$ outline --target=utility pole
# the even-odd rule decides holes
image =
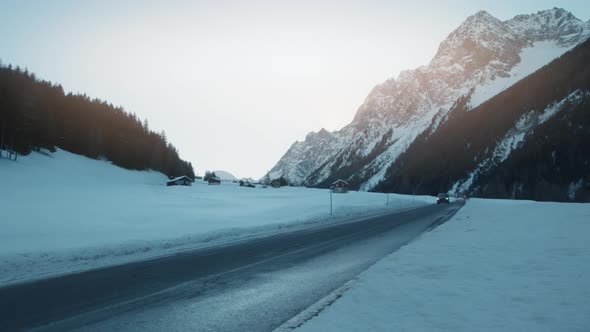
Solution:
[[[387,196],[386,202],[386,206],[390,205],[389,204],[389,193],[385,194],[387,195],[386,198]]]
[[[330,215],[333,215],[333,206],[332,193],[332,189],[330,189]]]

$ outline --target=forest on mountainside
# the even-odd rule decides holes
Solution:
[[[44,149],[54,151],[58,148],[95,159],[104,158],[119,166],[129,169],[144,170],[150,169],[159,171],[171,177],[185,175],[194,178],[194,171],[191,163],[181,160],[177,149],[168,141],[164,132],[157,133],[149,129],[147,120],[142,122],[136,115],[125,111],[122,107],[116,107],[104,101],[79,94],[65,93],[61,86],[38,78],[32,73],[18,67],[0,65],[0,146],[2,150],[9,150],[24,155],[28,154],[32,151]]]

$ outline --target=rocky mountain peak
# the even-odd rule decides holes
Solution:
[[[461,60],[463,58],[470,58],[474,57],[479,58],[476,65],[479,66],[485,61],[490,61],[494,54],[507,53],[505,52],[518,54],[518,50],[515,46],[515,36],[512,30],[503,22],[485,11],[481,11],[469,17],[443,41],[440,45],[436,55],[431,62],[431,66],[447,66]]]
[[[536,41],[549,40],[557,40],[562,46],[570,46],[590,37],[590,28],[587,23],[575,17],[572,13],[561,8],[554,8],[548,10],[540,11],[534,14],[518,15],[510,20],[506,21],[506,25],[522,38],[525,43],[529,44]]]
[[[555,8],[539,11],[537,13],[525,15],[518,15],[513,19],[520,19],[526,20],[532,18],[539,20],[543,20],[547,22],[555,21],[559,21],[578,20],[572,13],[562,8],[553,7]]]
[[[324,128],[322,128],[317,132],[311,132],[306,136],[306,140],[318,140],[316,139],[324,140],[328,139],[332,137],[331,133]]]
[[[498,19],[486,11],[485,10],[481,10],[476,13],[470,16],[463,22],[462,26],[472,27],[478,25],[495,25],[503,23]]]

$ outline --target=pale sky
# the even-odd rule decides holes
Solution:
[[[586,1],[550,1],[540,0],[500,1],[465,0],[461,1],[141,1],[50,1],[0,0],[0,58],[4,64],[12,63],[27,68],[39,77],[62,85],[66,91],[79,92],[105,100],[147,119],[154,130],[165,130],[168,138],[179,150],[182,158],[192,162],[198,175],[206,170],[223,169],[239,177],[260,177],[275,164],[295,140],[303,140],[308,132],[324,128],[333,131],[349,123],[371,89],[377,84],[399,73],[428,63],[442,40],[468,16],[482,9],[503,20],[522,14],[555,7],[565,8],[584,21],[589,20],[590,8]]]

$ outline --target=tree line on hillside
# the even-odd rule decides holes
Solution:
[[[379,191],[433,195],[450,190],[457,181],[465,179],[482,161],[495,158],[492,154],[496,145],[525,113],[533,111],[539,114],[554,102],[564,99],[575,91],[590,91],[590,40],[588,40],[473,110],[469,110],[468,97],[459,100],[449,113],[448,119],[436,128],[432,127],[422,133],[398,159],[388,169],[385,177],[374,190]],[[590,175],[588,171],[590,163],[590,151],[588,147],[590,124],[590,100],[586,97],[574,105],[566,104],[558,114],[538,127],[503,161],[475,178],[469,194],[485,197],[514,198],[563,201],[567,200],[590,201]],[[578,191],[572,196],[569,192],[573,183],[579,183]]]
[[[25,155],[34,150],[46,149],[53,152],[58,148],[95,159],[106,158],[114,164],[129,169],[143,170],[150,169],[159,171],[171,177],[186,175],[194,179],[192,163],[181,160],[177,150],[168,140],[164,132],[157,133],[149,129],[147,119],[143,122],[134,114],[126,112],[122,107],[116,107],[102,100],[90,98],[83,94],[65,94],[61,86],[47,81],[37,79],[34,74],[25,69],[0,64],[0,149],[13,151]]]
[[[563,106],[563,110],[547,121],[536,128],[533,136],[523,142],[522,146],[512,152],[509,158],[490,171],[480,175],[475,182],[470,194],[480,197],[494,197],[538,200],[590,202],[590,135],[590,92],[586,94],[574,103],[570,103]]]
[[[278,187],[290,186],[294,186],[294,184],[289,182],[286,176],[284,175],[279,176],[281,177],[275,178],[271,178],[270,173],[266,173],[264,177],[260,179],[260,183],[264,185],[270,185]]]
[[[217,179],[217,176],[215,172],[213,171],[206,171],[203,177],[203,180],[205,181],[214,180],[212,179]]]

